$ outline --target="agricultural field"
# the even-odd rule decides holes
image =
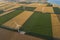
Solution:
[[[10,3],[9,3],[7,7],[6,4],[0,3],[2,5],[3,5],[3,7],[0,6],[2,10],[0,12],[0,24],[1,28],[5,28],[11,30],[16,30],[16,31],[21,33],[23,31],[25,35],[28,35],[40,38],[47,40],[53,40],[53,38],[60,38],[60,31],[59,33],[60,29],[59,30],[60,27],[60,21],[59,23],[60,19],[60,8],[58,7],[52,7],[54,6],[49,4],[48,6],[48,4],[44,4],[34,3],[28,4],[20,3],[22,4],[18,3],[12,3],[14,4]],[[10,4],[10,5],[9,6],[9,4]],[[36,6],[36,4],[37,4],[37,5]],[[4,9],[3,10],[3,8],[4,8]],[[55,31],[55,29],[56,29],[56,30]]]

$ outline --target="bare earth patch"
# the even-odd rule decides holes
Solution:
[[[44,39],[34,37],[32,36],[27,35],[23,35],[19,33],[12,31],[7,30],[5,29],[1,29],[0,27],[0,40],[42,40]]]
[[[51,15],[52,27],[53,37],[58,38],[60,38],[60,23],[58,19],[56,14],[51,14]]]
[[[24,11],[24,12],[20,14],[14,18],[2,25],[8,26],[7,27],[15,29],[19,29],[21,26],[22,28],[22,26],[25,22],[33,13],[33,12],[28,11]]]

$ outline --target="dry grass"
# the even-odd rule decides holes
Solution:
[[[53,37],[60,38],[60,23],[58,19],[56,14],[51,14],[51,17],[52,25]]]
[[[6,11],[7,11],[20,7],[20,5],[19,4],[15,4],[14,6],[5,10]]]
[[[34,11],[37,11],[42,12],[42,8],[44,7],[39,6],[41,7],[37,7]]]
[[[43,13],[54,13],[53,8],[54,7],[43,7],[42,10]]]
[[[34,3],[26,5],[29,7],[38,7],[42,6],[43,7],[47,6],[47,4],[43,4],[37,3]]]

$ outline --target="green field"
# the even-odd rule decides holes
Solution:
[[[18,2],[21,4],[31,4],[31,2],[26,3],[28,2]]]
[[[5,11],[2,10],[0,10],[0,14],[1,14]]]
[[[60,8],[56,7],[53,7],[53,9],[55,13],[56,14],[60,14]]]
[[[52,7],[53,5],[49,3],[48,3],[47,7]]]
[[[35,7],[29,7],[23,6],[19,9],[23,10],[28,11],[32,11],[32,12],[37,8]],[[18,9],[20,8],[16,8]]]
[[[50,14],[42,14],[41,12],[34,12],[34,14],[24,23],[24,25],[22,26],[22,28],[20,28],[21,31],[24,31],[35,36],[36,35],[36,36],[41,36],[42,34],[43,36],[50,37],[52,36],[52,25],[51,25],[51,15]],[[35,34],[35,35],[34,34]]]
[[[27,34],[40,37],[41,35],[42,37],[52,40],[50,39],[52,36],[52,28],[51,19],[51,15],[47,13],[46,14],[41,12],[34,12],[30,18],[24,23],[20,29],[20,31],[25,31],[26,33]],[[0,25],[1,25],[6,22],[10,20],[11,19],[24,11],[22,8],[24,7],[18,7],[20,8],[16,8],[15,11],[9,13],[0,17]],[[27,7],[26,6],[26,10],[31,11],[32,11],[36,8]],[[7,29],[8,29],[8,28],[7,27]]]
[[[0,17],[0,25],[1,25],[6,22],[13,18],[14,17],[18,15],[25,10],[19,10],[15,9],[15,11],[9,13]]]
[[[35,7],[25,7],[25,10],[29,11],[33,11],[37,8]]]

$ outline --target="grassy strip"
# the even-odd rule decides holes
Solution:
[[[34,11],[36,7],[29,7],[23,6],[20,8],[16,8],[17,10],[21,10],[19,9],[29,11]]]
[[[55,13],[56,14],[60,14],[60,8],[56,7],[53,7],[53,9]]]
[[[22,12],[24,11],[22,10],[16,10],[14,11],[9,13],[5,15],[0,17],[0,25],[1,25],[6,22],[8,21]]]
[[[42,35],[46,35],[48,38],[48,36],[52,36],[52,27],[51,22],[51,18],[50,14],[43,14],[39,12],[35,12],[26,22],[25,24],[24,22],[24,24],[20,30],[24,31],[28,33],[35,33],[35,35],[39,34],[39,36]]]
[[[25,7],[25,10],[30,11],[34,11],[36,7]]]
[[[28,2],[18,2],[21,4],[31,4],[31,2],[26,3]]]

